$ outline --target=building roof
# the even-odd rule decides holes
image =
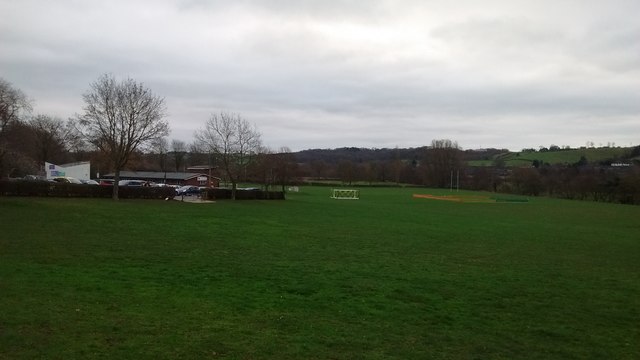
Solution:
[[[187,167],[187,170],[192,171],[205,171],[214,170],[218,168],[217,166],[209,165],[193,165],[195,166],[191,166]]]
[[[90,161],[79,161],[81,162],[76,162],[59,165],[56,166],[63,167],[69,167],[83,165],[90,165]]]
[[[139,171],[120,171],[120,179],[128,178],[143,179],[154,179],[161,180],[165,179],[170,180],[187,180],[196,177],[203,176],[207,177],[207,174],[199,173],[172,172],[161,172]],[[111,178],[115,177],[115,173],[110,173],[103,176],[106,178]]]

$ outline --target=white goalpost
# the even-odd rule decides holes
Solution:
[[[347,189],[333,189],[331,198],[336,199],[345,199],[358,200],[359,198],[359,190]]]

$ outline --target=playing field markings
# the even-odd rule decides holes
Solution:
[[[457,202],[470,203],[495,203],[499,202],[516,203],[527,203],[529,199],[503,198],[499,198],[481,195],[444,195],[440,196],[428,194],[413,194],[413,198],[418,198],[436,200]]]

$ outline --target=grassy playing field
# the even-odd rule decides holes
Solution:
[[[172,201],[0,198],[0,359],[174,359],[178,358],[279,359],[566,359],[640,359],[640,207],[535,198],[526,203],[469,203],[413,198],[413,193],[443,195],[448,193],[421,189],[360,189],[361,200],[331,200],[329,188],[305,188],[285,201],[223,201],[213,204],[189,204]]]

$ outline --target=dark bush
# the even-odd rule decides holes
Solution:
[[[28,196],[51,197],[79,197],[102,198],[108,198],[112,197],[113,188],[110,186],[82,185],[78,184],[58,183],[43,181],[22,181],[0,180],[0,195],[7,196]],[[119,198],[126,199],[159,199],[172,198],[176,195],[174,188],[158,187],[131,187],[121,186],[119,189]]]
[[[236,191],[236,200],[285,200],[284,192],[275,191],[249,190],[240,190],[240,189]],[[208,200],[219,199],[232,199],[232,190],[224,188],[213,188],[209,189],[203,190],[203,198]]]

